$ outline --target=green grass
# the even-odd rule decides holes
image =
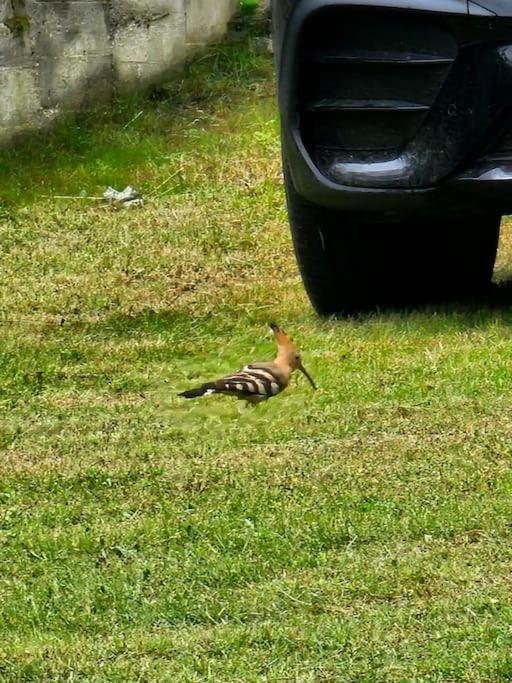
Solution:
[[[258,9],[260,5],[260,0],[240,0],[240,9],[243,14],[247,15],[251,15],[255,14]]]
[[[43,140],[4,154],[0,161],[1,222],[0,307],[0,680],[10,681],[342,681],[504,681],[512,679],[512,470],[512,313],[507,307],[469,306],[381,314],[342,321],[321,321],[310,311],[298,276],[287,231],[280,171],[278,131],[270,58],[228,48],[204,57],[191,67],[188,77],[157,93],[160,100],[139,99],[67,124]],[[246,412],[227,399],[183,403],[175,394],[191,384],[274,353],[267,322],[273,318],[288,329],[302,346],[305,363],[320,387],[314,395],[302,376],[295,378],[287,393]],[[120,187],[130,182],[149,199],[142,210],[113,213],[91,200],[52,200],[53,195],[100,195],[107,183]],[[506,224],[498,263],[502,278],[510,271],[512,241]]]

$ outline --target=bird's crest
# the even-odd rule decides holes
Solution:
[[[270,323],[270,327],[273,331],[276,342],[279,347],[287,346],[292,348],[294,345],[293,339],[281,328],[275,323]]]

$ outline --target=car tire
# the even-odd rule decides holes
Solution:
[[[292,237],[299,269],[308,295],[315,310],[322,315],[349,313],[386,306],[413,305],[441,299],[451,299],[481,294],[490,287],[497,250],[501,217],[493,214],[469,216],[460,211],[448,216],[410,217],[392,222],[379,220],[311,204],[298,195],[285,163],[285,184]]]

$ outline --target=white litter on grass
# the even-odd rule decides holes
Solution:
[[[118,208],[131,208],[143,206],[144,202],[140,193],[129,185],[122,191],[118,191],[112,187],[108,187],[103,194],[103,198],[110,204]]]

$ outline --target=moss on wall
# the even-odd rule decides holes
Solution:
[[[5,19],[3,23],[15,37],[20,37],[30,30],[31,22],[30,16],[22,15],[15,15]]]
[[[31,26],[31,19],[26,10],[26,0],[10,0],[10,6],[12,11],[12,15],[5,18],[3,22],[13,36],[20,37],[29,31]]]

